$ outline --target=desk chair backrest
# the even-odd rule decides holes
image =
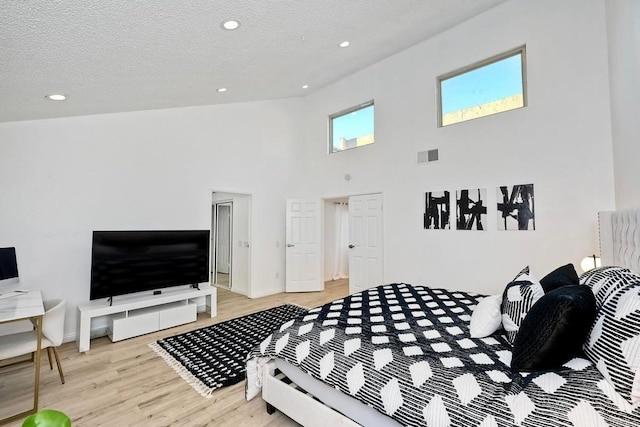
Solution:
[[[59,347],[62,343],[64,332],[64,324],[66,308],[66,300],[61,299],[44,301],[44,305],[45,313],[43,319],[43,336],[50,341],[53,347]]]

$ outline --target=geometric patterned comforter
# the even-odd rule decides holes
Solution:
[[[557,370],[526,374],[512,373],[510,369],[511,347],[500,331],[490,337],[479,339],[469,338],[469,324],[472,312],[482,295],[403,284],[393,284],[370,289],[316,308],[283,325],[249,354],[249,359],[266,357],[283,359],[316,378],[393,418],[402,425],[438,427],[453,426],[485,427],[506,426],[543,427],[549,426],[620,427],[640,426],[640,405],[632,406],[616,393],[591,362],[584,358],[575,358]]]

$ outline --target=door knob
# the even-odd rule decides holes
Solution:
[[[354,245],[350,244],[347,246],[351,249],[355,247]]]
[[[292,244],[287,244],[287,247],[293,247],[296,245]]]

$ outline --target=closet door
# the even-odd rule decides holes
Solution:
[[[383,224],[382,193],[355,196],[349,197],[349,249],[349,293],[352,294],[383,284]]]
[[[321,291],[325,288],[322,275],[321,232],[321,201],[309,199],[288,199],[286,209],[286,267],[285,288],[287,292],[298,292]]]

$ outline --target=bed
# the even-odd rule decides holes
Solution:
[[[303,425],[426,426],[544,426],[617,427],[640,426],[640,277],[636,274],[640,269],[640,210],[599,214],[602,262],[605,267],[583,274],[576,284],[550,289],[536,296],[536,286],[525,285],[530,275],[528,268],[521,271],[507,288],[501,299],[503,329],[479,338],[470,328],[475,309],[491,300],[484,295],[399,283],[380,286],[313,309],[282,326],[250,353],[247,362],[246,398],[250,399],[260,394],[272,411],[275,407]],[[536,340],[545,333],[533,332],[530,342],[522,338],[528,328],[537,327],[540,322],[531,320],[535,311],[555,316],[558,310],[549,310],[549,296],[576,290],[583,293],[587,289],[591,299],[576,299],[594,311],[579,342],[581,351],[555,367],[548,367],[529,354],[542,346]],[[517,305],[532,298],[526,316],[517,311],[517,317],[508,310],[512,295],[517,295]],[[518,319],[520,330],[510,331],[510,318]],[[565,311],[559,315],[571,314],[585,320],[585,312]],[[551,327],[564,322],[553,320]]]

